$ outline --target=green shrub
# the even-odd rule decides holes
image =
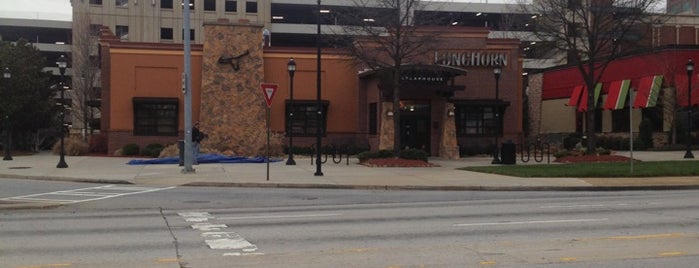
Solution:
[[[555,154],[553,154],[555,158],[559,158],[564,157],[570,155],[570,152],[567,150],[562,150],[558,151],[553,153]]]
[[[381,150],[379,151],[365,151],[361,153],[357,154],[357,157],[361,163],[369,159],[382,158],[389,158],[394,157],[394,155],[392,151],[388,150]]]
[[[140,147],[136,144],[128,144],[122,147],[122,154],[125,156],[134,156],[139,155],[140,149]]]
[[[572,133],[563,139],[563,145],[565,149],[569,150],[574,149],[577,144],[582,141],[582,135],[578,133]]]
[[[145,146],[143,150],[141,152],[142,155],[151,157],[156,158],[159,156],[164,147],[162,144],[153,143]]]
[[[422,150],[416,149],[407,149],[399,152],[399,158],[406,159],[421,160],[427,162],[428,160],[428,153]]]

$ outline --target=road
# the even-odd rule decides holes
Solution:
[[[153,187],[133,185],[106,185],[1,179],[0,201],[21,197],[40,199],[42,203],[63,202],[58,208],[0,211],[0,267],[346,267],[694,267],[699,259],[699,191],[565,192],[471,192],[284,189],[168,187]]]

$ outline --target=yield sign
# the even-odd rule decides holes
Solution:
[[[266,103],[268,107],[271,107],[272,101],[273,98],[277,90],[278,86],[277,84],[265,83],[260,84]]]

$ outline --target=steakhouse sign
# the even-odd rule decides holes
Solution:
[[[491,67],[498,63],[502,66],[507,66],[508,60],[508,54],[500,52],[474,51],[457,52],[449,51],[439,52],[441,51],[435,51],[434,56],[434,63],[437,64],[458,67]]]

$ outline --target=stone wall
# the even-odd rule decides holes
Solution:
[[[264,79],[262,40],[262,26],[249,24],[245,20],[238,23],[230,23],[226,20],[220,20],[215,23],[205,23],[205,27],[202,70],[202,83],[200,117],[200,129],[208,134],[208,138],[202,142],[202,146],[242,156],[264,155],[266,143],[266,105],[259,85]],[[241,57],[226,63],[219,63],[219,58]]]
[[[389,111],[393,114],[393,106],[392,102],[382,102],[381,105],[380,118],[379,141],[379,150],[393,150],[394,142],[394,125],[393,116],[388,116]]]
[[[456,131],[454,115],[453,113],[454,109],[454,103],[446,103],[444,112],[442,114],[442,119],[443,125],[441,133],[440,143],[439,150],[439,157],[446,159],[459,159],[460,157],[458,144],[456,136]],[[451,110],[452,114],[448,115]]]

